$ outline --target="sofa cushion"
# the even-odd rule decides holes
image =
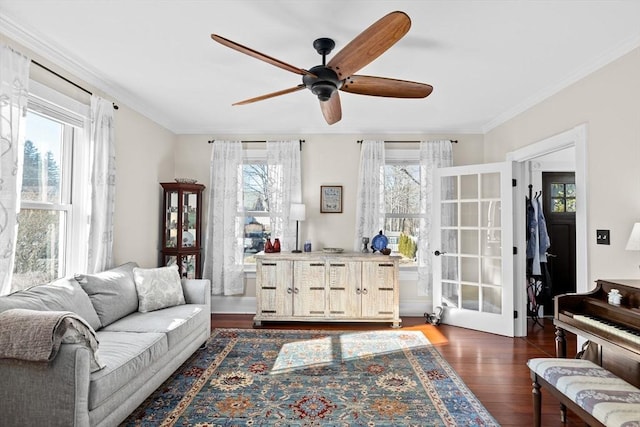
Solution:
[[[186,304],[167,308],[146,313],[137,312],[115,322],[102,330],[105,331],[123,331],[143,333],[149,332],[160,333],[166,333],[168,341],[168,347],[171,349],[180,344],[183,339],[191,334],[196,326],[209,323],[205,318],[210,315],[204,305]]]
[[[74,279],[63,278],[47,284],[35,286],[24,290],[18,291],[6,296],[0,297],[0,312],[15,308],[28,309],[42,311],[71,311],[84,319],[95,331],[101,327],[101,322],[88,296]]]
[[[137,310],[138,306],[138,299],[132,272],[138,264],[131,262],[109,270],[94,274],[77,274],[75,277],[89,297],[98,316],[103,327]]]
[[[148,312],[168,307],[185,304],[185,300],[177,264],[172,266],[156,268],[134,268],[133,271],[134,280],[139,300],[138,311],[143,312]]]
[[[106,367],[91,374],[90,379],[89,404],[89,411],[99,406],[108,398],[134,378],[139,376],[156,361],[160,359],[167,351],[167,340],[165,334],[157,333],[112,332],[102,330],[97,332],[97,337],[99,341],[98,355],[101,361]],[[151,376],[153,372],[146,373]]]

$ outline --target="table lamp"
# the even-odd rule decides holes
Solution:
[[[636,222],[633,227],[627,243],[625,249],[630,250],[640,251],[640,222]]]
[[[296,204],[291,204],[290,209],[289,218],[296,221],[296,248],[291,253],[299,253],[303,252],[299,249],[298,243],[299,231],[299,221],[304,221],[306,213],[306,208],[304,204],[294,203]]]

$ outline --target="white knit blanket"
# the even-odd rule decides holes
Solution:
[[[86,345],[91,351],[92,356],[91,365],[91,373],[105,366],[100,363],[97,357],[98,342],[93,328],[83,319],[75,313],[67,311],[43,311],[24,309],[11,309],[0,313],[0,358],[14,359],[37,362],[49,362],[55,358],[62,343],[76,343]]]

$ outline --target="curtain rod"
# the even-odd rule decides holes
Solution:
[[[239,142],[244,143],[265,143],[268,141],[264,140],[242,140]],[[302,149],[302,144],[306,142],[304,139],[299,139],[300,149],[301,151]],[[209,140],[208,143],[211,144],[215,142],[214,138],[213,140]]]
[[[415,140],[385,140],[384,143],[419,143],[423,141]],[[458,143],[458,140],[448,140],[452,143]],[[359,144],[360,144],[364,141],[362,140],[357,140],[356,142]]]
[[[244,143],[265,143],[268,141],[264,140],[242,140],[239,142]],[[304,139],[300,139],[299,142],[301,143],[305,143],[305,141]],[[210,144],[215,142],[215,140],[209,140],[208,143],[210,143]]]
[[[72,81],[69,79],[38,62],[34,60],[31,60],[32,63],[38,66],[59,78],[90,95],[93,95],[93,93],[85,88]],[[120,108],[114,103],[112,103],[115,110],[117,110]]]

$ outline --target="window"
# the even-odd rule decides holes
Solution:
[[[58,93],[31,81],[33,95],[30,93],[26,123],[21,194],[21,209],[18,215],[18,230],[12,287],[12,291],[48,282],[72,273],[74,268],[80,270],[86,254],[86,243],[82,244],[82,239],[86,234],[86,217],[80,213],[84,207],[83,184],[86,180],[80,178],[87,165],[80,156],[84,151],[81,143],[85,118],[69,109],[82,110],[82,106]]]
[[[255,264],[255,254],[264,250],[267,239],[280,238],[285,251],[293,240],[291,222],[287,220],[289,207],[292,200],[298,200],[300,196],[299,142],[295,141],[283,141],[273,144],[267,143],[266,149],[258,150],[243,150],[243,158],[240,194],[238,195],[242,201],[241,211],[237,214],[243,222],[244,264]]]
[[[239,213],[244,225],[244,260],[245,264],[254,264],[255,260],[254,255],[264,250],[266,240],[270,238],[271,232],[270,226],[268,168],[266,162],[255,158],[255,152],[253,158],[247,159],[242,166],[242,190],[241,199],[243,203],[243,212]]]
[[[389,240],[388,246],[394,254],[402,256],[401,265],[408,266],[414,266],[417,249],[421,216],[420,211],[420,196],[421,168],[419,162],[419,150],[395,150],[387,149],[385,153],[384,190],[384,231]]]
[[[551,211],[554,213],[576,213],[576,188],[574,183],[551,183]]]

